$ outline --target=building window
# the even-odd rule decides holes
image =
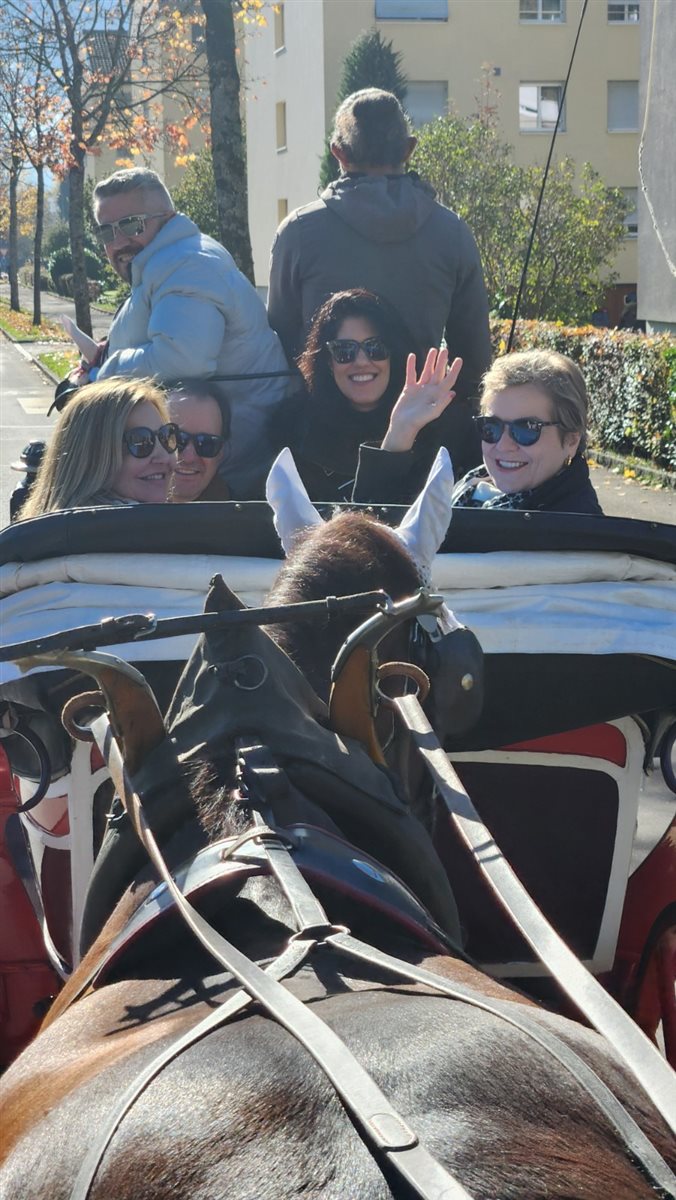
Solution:
[[[446,115],[448,108],[448,82],[444,81],[410,81],[407,85],[407,91],[404,104],[414,126],[418,127],[432,121],[437,117]]]
[[[277,203],[277,219],[279,225],[288,215],[289,210],[288,199],[286,198],[278,198]]]
[[[636,238],[638,234],[638,189],[635,187],[622,187],[619,189],[631,206],[624,219],[627,238]]]
[[[638,81],[608,81],[607,88],[607,127],[609,132],[637,132],[639,125],[639,100]]]
[[[282,101],[276,104],[276,148],[278,152],[286,150],[287,146],[286,115],[286,103]]]
[[[550,23],[565,23],[565,0],[519,0],[519,19],[523,22]]]
[[[279,3],[276,7],[273,14],[274,22],[274,46],[275,52],[285,49],[285,28],[284,7],[284,3]]]
[[[520,132],[550,132],[554,130],[563,94],[563,84],[544,83],[540,84],[522,83],[519,87],[519,124]],[[565,107],[559,123],[559,131],[565,131]]]
[[[379,20],[427,20],[448,21],[448,0],[375,0],[375,17]]]
[[[607,16],[608,22],[615,23],[639,23],[639,17],[640,5],[639,0],[608,0],[607,9]]]

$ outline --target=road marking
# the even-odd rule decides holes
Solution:
[[[40,397],[17,398],[21,408],[28,415],[47,415],[48,410],[52,401],[52,397],[48,395],[44,398]]]

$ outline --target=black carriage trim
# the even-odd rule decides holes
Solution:
[[[149,504],[70,510],[49,514],[9,526],[0,533],[0,564],[47,560],[71,555],[100,554],[103,546],[108,554],[205,554],[280,559],[284,556],[266,501],[225,501],[170,506]],[[561,551],[621,553],[676,565],[676,526],[647,521],[576,514],[499,510],[455,509],[441,553],[487,553],[499,551]],[[395,527],[408,510],[403,506],[316,504],[317,509],[327,520],[332,513],[345,508],[371,513]]]

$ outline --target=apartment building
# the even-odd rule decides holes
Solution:
[[[643,0],[641,15],[641,86],[642,142],[640,158],[641,181],[639,199],[638,278],[638,316],[646,320],[648,331],[676,333],[676,207],[673,200],[676,189],[676,160],[673,120],[676,79],[673,71],[676,54],[676,7],[671,0]]]
[[[582,0],[283,0],[265,28],[247,34],[244,44],[250,226],[257,284],[267,284],[270,246],[279,221],[292,209],[312,200],[317,195],[320,161],[332,119],[343,59],[351,43],[364,30],[376,28],[402,55],[402,66],[410,82],[406,105],[415,126],[453,109],[464,116],[477,111],[483,67],[487,64],[497,93],[497,113],[503,138],[513,146],[517,163],[544,165],[582,8]],[[621,280],[614,303],[620,306],[622,293],[635,287],[637,272],[637,156],[638,152],[641,0],[589,0],[557,140],[556,156],[591,162],[608,184],[625,189],[634,205],[627,219],[627,236],[615,264]]]

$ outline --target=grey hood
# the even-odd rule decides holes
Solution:
[[[321,195],[321,199],[332,212],[358,233],[375,242],[383,244],[401,242],[410,238],[423,226],[435,208],[435,193],[433,188],[419,179],[414,171],[403,175],[385,176],[349,175],[343,176],[329,186]]]

